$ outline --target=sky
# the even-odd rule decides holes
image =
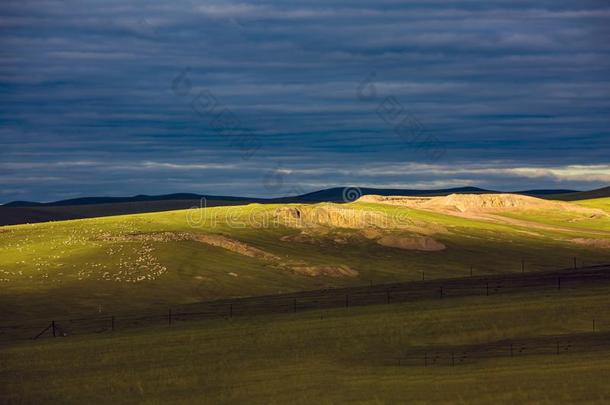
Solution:
[[[544,188],[593,189],[610,183],[610,2],[586,0],[493,0],[361,1],[357,0],[261,1],[120,0],[94,1],[1,0],[0,11],[0,202],[19,200],[49,201],[84,196],[121,196],[181,192],[268,197],[299,194],[327,187],[348,186],[422,189],[473,186],[506,191]]]

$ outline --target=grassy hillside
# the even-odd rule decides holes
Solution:
[[[574,256],[580,264],[610,262],[610,250],[603,245],[610,237],[610,219],[560,212],[546,212],[544,216],[521,214],[520,222],[512,224],[379,204],[358,202],[350,204],[320,204],[313,206],[252,204],[247,206],[211,208],[5,227],[0,228],[0,308],[8,321],[66,316],[120,313],[220,298],[268,294],[320,288],[415,280],[443,277],[467,276],[472,266],[474,274],[502,273],[521,270],[522,258],[528,270],[546,270],[572,266]],[[410,243],[428,238],[445,246],[444,250],[428,250],[399,245],[406,239]],[[296,208],[311,215],[298,227],[277,214]],[[363,220],[383,220],[383,224],[362,225]],[[202,241],[210,236],[222,235],[223,240]],[[391,243],[380,245],[381,236],[388,236]],[[574,243],[575,239],[602,243]],[[581,204],[602,204],[595,201]]]
[[[602,209],[608,212],[610,212],[610,197],[606,197],[608,198],[599,198],[587,200],[578,201],[574,202],[579,205],[588,207],[593,208],[597,208]]]
[[[517,295],[482,296],[301,313],[297,314],[179,324],[173,327],[79,337],[60,338],[0,347],[0,403],[227,403],[404,403],[437,402],[454,403],[606,403],[610,397],[608,349],[603,347],[594,352],[578,346],[578,340],[572,340],[574,348],[556,355],[553,343],[543,354],[529,354],[468,360],[453,367],[447,362],[426,367],[420,365],[399,366],[397,360],[417,348],[438,349],[505,341],[529,337],[592,332],[592,318],[596,320],[596,334],[610,332],[609,286],[599,286],[576,290],[539,290]]]

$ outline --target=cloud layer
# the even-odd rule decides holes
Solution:
[[[0,143],[0,200],[25,199],[49,200],[84,195],[121,195],[186,191],[238,195],[280,195],[337,185],[428,187],[468,185],[506,189],[543,188],[591,188],[609,184],[610,96],[610,8],[606,1],[507,1],[317,1],[298,2],[120,1],[7,1],[0,4]]]

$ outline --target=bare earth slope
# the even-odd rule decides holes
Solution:
[[[584,207],[564,202],[552,201],[526,196],[514,194],[452,194],[448,196],[436,197],[413,197],[368,195],[361,197],[358,201],[397,205],[446,213],[491,213],[509,210],[557,210],[588,215],[592,217],[606,217],[607,213],[602,210]]]

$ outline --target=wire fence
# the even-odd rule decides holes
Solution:
[[[294,313],[305,311],[408,302],[424,300],[474,296],[491,296],[501,294],[511,294],[537,290],[561,292],[572,290],[587,286],[610,284],[610,264],[558,270],[549,272],[529,272],[479,276],[386,284],[373,284],[365,286],[308,291],[294,293],[221,300],[197,303],[169,309],[164,313],[158,313],[49,320],[45,322],[36,321],[13,325],[0,325],[0,342],[53,337],[63,337],[148,327],[170,327],[186,321],[193,321],[263,315]]]
[[[593,332],[589,333],[568,334],[549,336],[541,336],[490,342],[475,345],[459,346],[409,348],[405,354],[397,358],[398,366],[412,367],[457,366],[495,358],[553,355],[580,354],[610,350],[610,332]]]

